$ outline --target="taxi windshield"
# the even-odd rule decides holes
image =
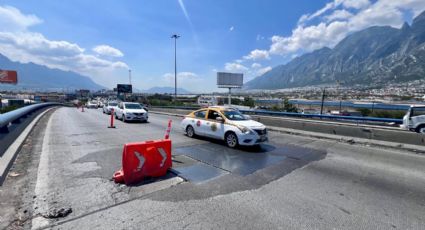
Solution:
[[[224,113],[225,117],[230,120],[247,120],[244,115],[239,112],[240,111],[232,110],[225,110]]]
[[[133,103],[135,104],[125,104],[125,108],[128,109],[141,109],[141,108],[140,104],[139,104]]]
[[[108,103],[109,106],[117,106],[117,103]]]

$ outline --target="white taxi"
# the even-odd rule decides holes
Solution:
[[[237,147],[238,145],[251,146],[259,144],[268,141],[267,128],[262,124],[250,119],[246,116],[242,114],[237,110],[232,108],[214,106],[192,112],[185,117],[181,123],[181,127],[188,137],[193,137],[196,135],[209,137],[224,140],[227,146],[233,148]]]

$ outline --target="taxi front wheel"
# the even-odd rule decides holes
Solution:
[[[226,145],[231,148],[235,148],[238,144],[238,139],[235,133],[231,132],[227,133],[225,137]]]

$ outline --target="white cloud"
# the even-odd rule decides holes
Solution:
[[[192,72],[181,72],[177,73],[177,78],[180,79],[187,79],[194,80],[199,79],[199,76],[196,74]],[[173,73],[167,73],[163,75],[163,77],[169,80],[173,80],[174,81],[175,74]]]
[[[256,71],[258,72],[256,72],[258,76],[260,76],[273,69],[272,68],[271,66],[267,66],[267,67],[262,68],[258,70]]]
[[[265,37],[259,34],[257,34],[256,39],[258,41],[266,39],[265,38]]]
[[[266,50],[262,50],[256,49],[252,51],[248,55],[243,57],[245,59],[250,60],[265,59],[269,59],[269,52]]]
[[[231,26],[229,29],[229,31],[233,31],[234,30],[234,26]]]
[[[251,68],[260,68],[263,66],[261,64],[257,63],[253,63],[251,66]]]
[[[344,20],[353,16],[353,14],[348,11],[344,9],[340,10],[335,10],[332,14],[325,16],[325,18],[328,22],[331,21],[340,19]]]
[[[123,57],[124,55],[121,51],[113,47],[106,45],[99,45],[95,47],[92,50],[96,53],[100,55],[106,56],[117,57]]]
[[[298,22],[299,25],[301,25],[308,21],[309,21],[315,18],[320,16],[329,10],[334,9],[337,5],[336,0],[335,2],[331,2],[326,4],[325,6],[314,13],[312,14],[305,14],[301,16]]]
[[[201,79],[198,75],[192,72],[180,72],[178,73],[177,74],[177,84],[179,88],[180,86],[178,85],[185,85],[189,86],[189,88],[193,87],[192,83],[199,83]],[[174,73],[167,73],[163,75],[163,77],[164,83],[168,85],[174,85],[175,77]]]
[[[340,0],[335,2],[341,2],[344,7],[346,8],[350,8],[359,9],[364,8],[370,5],[370,1],[368,0]]]
[[[225,70],[231,72],[243,72],[248,71],[248,68],[245,66],[239,63],[226,63],[225,66]]]
[[[0,53],[6,56],[12,60],[24,63],[32,62],[36,64],[43,65],[52,68],[56,68],[67,71],[72,71],[92,77],[95,81],[110,86],[117,83],[117,79],[112,79],[123,72],[123,70],[127,70],[128,66],[124,62],[118,61],[111,61],[86,53],[85,49],[74,43],[68,41],[58,40],[50,40],[40,33],[29,31],[30,27],[43,21],[36,16],[32,15],[24,15],[17,8],[6,6],[0,6],[0,25],[6,25],[15,27],[12,29],[0,27]]]
[[[421,0],[405,0],[401,1],[385,0],[379,0],[373,3],[366,0],[336,0],[327,4],[321,9],[310,15],[304,15],[300,18],[298,26],[292,32],[290,36],[282,36],[276,35],[271,38],[272,42],[269,50],[269,54],[285,55],[294,53],[311,51],[326,46],[333,47],[350,33],[364,29],[371,26],[388,26],[399,27],[403,24],[405,11],[412,12],[416,15],[425,9],[425,1]],[[307,26],[303,24],[314,18],[321,18],[325,20],[320,21],[316,24]],[[352,8],[358,9],[354,13],[347,10]]]
[[[25,15],[20,12],[21,11],[16,8],[11,6],[0,6],[0,31],[17,31],[26,30],[28,27],[42,23],[41,19],[34,15]]]

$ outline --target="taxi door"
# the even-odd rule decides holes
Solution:
[[[219,139],[223,139],[224,137],[224,118],[218,111],[209,109],[211,110],[208,110],[207,119],[205,125],[203,125],[203,129],[205,133],[205,135],[214,138]],[[221,121],[216,119],[220,116],[221,120]]]
[[[202,110],[195,112],[191,122],[196,134],[199,135],[205,135],[205,127],[206,121],[207,109],[203,109],[205,110]]]

